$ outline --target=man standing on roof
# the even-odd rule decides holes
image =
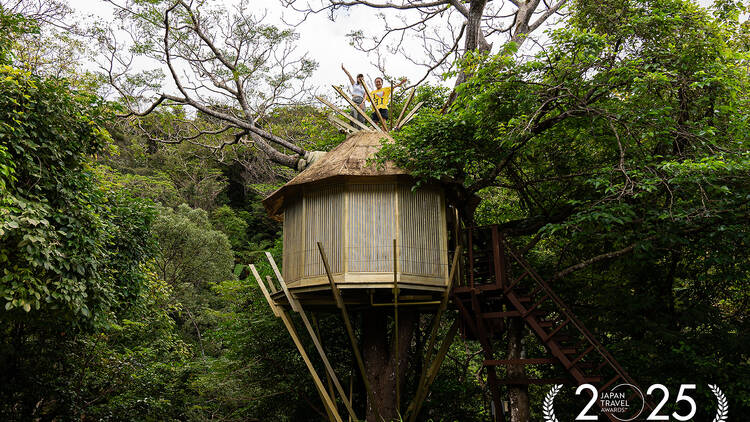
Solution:
[[[391,87],[383,87],[383,79],[379,77],[375,79],[375,85],[376,89],[370,93],[373,103],[374,101],[373,107],[375,110],[380,112],[380,114],[384,120],[388,120],[389,116],[388,112],[388,108],[390,101],[393,88],[402,86],[407,81],[403,77],[398,84]],[[377,122],[378,118],[376,112],[372,112],[372,120]]]

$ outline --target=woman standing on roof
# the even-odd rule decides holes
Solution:
[[[349,79],[350,83],[350,92],[352,97],[352,101],[356,104],[359,110],[353,109],[351,115],[362,123],[367,123],[362,113],[364,112],[364,104],[365,90],[363,82],[364,78],[363,74],[358,74],[356,81],[355,81],[342,63],[341,67]]]

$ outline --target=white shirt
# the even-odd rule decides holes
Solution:
[[[355,85],[351,85],[350,91],[351,91],[352,96],[359,96],[364,98],[365,94],[365,90],[362,86],[358,84],[353,84]]]

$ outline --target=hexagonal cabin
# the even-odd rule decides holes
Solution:
[[[393,238],[396,242],[397,279],[399,288],[434,294],[445,290],[448,274],[446,207],[444,191],[440,186],[426,186],[413,191],[414,179],[391,163],[379,166],[368,161],[379,149],[384,133],[361,131],[351,135],[341,144],[329,152],[263,201],[271,217],[283,218],[283,253],[282,274],[289,289],[301,297],[330,288],[316,242],[323,243],[334,280],[343,293],[352,297],[355,289],[369,291],[394,288],[394,261]]]

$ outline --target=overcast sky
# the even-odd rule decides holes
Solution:
[[[322,87],[328,87],[332,84],[343,84],[348,81],[341,69],[342,61],[352,74],[365,73],[369,82],[379,75],[377,68],[371,64],[376,60],[374,55],[370,57],[350,46],[346,34],[356,30],[363,29],[377,21],[371,8],[355,8],[347,14],[339,13],[336,22],[330,21],[325,13],[311,16],[297,28],[300,38],[298,47],[300,52],[308,52],[310,57],[318,62],[319,66],[313,77],[313,84]],[[112,20],[112,7],[100,0],[69,0],[69,4],[76,10],[85,15],[91,15],[100,22]],[[271,19],[281,25],[281,15],[289,22],[298,22],[300,15],[296,12],[283,8],[278,0],[256,0],[251,3],[259,10],[267,10]],[[389,57],[387,64],[387,73],[393,76],[404,76],[413,81],[421,79],[423,70],[411,64],[401,57]],[[235,2],[229,0],[214,0],[231,7]]]

